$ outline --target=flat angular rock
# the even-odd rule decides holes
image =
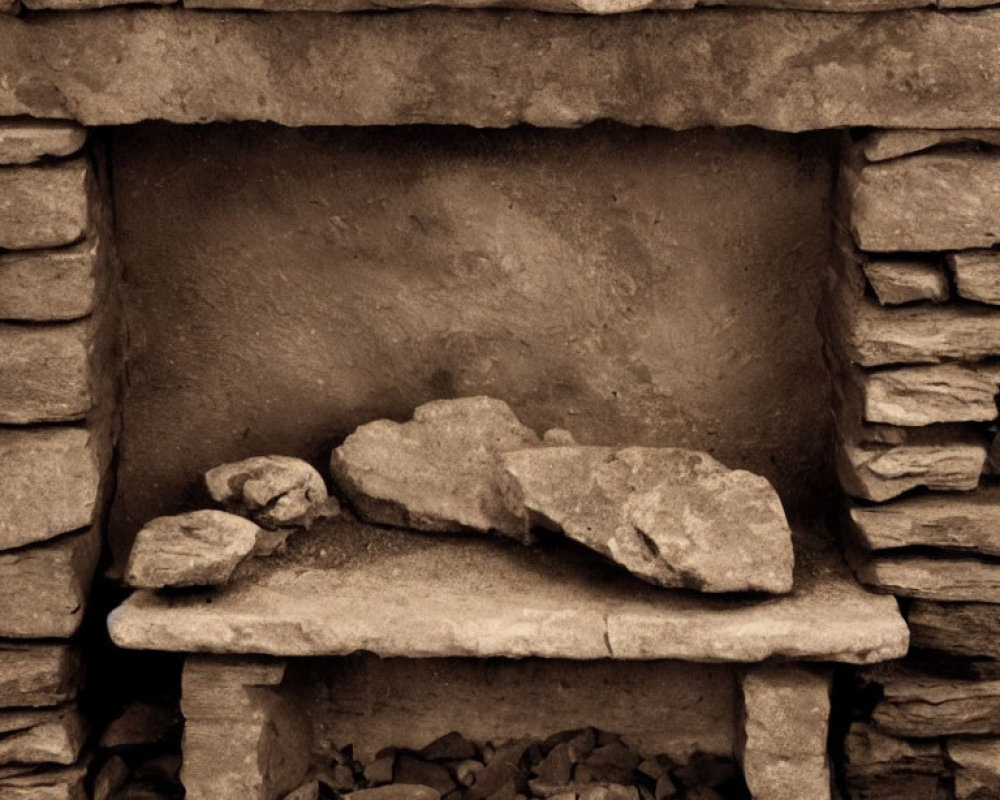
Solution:
[[[940,264],[927,261],[902,261],[872,260],[864,265],[865,274],[881,305],[895,305],[926,300],[936,302],[944,302],[949,298],[950,290],[948,279]]]
[[[72,155],[81,149],[86,139],[86,129],[69,122],[52,120],[0,120],[0,164],[28,164],[47,156],[60,157]]]
[[[942,145],[955,144],[984,144],[996,147],[1000,145],[1000,132],[994,129],[948,130],[912,129],[914,130],[882,130],[873,132],[865,137],[861,145],[864,156],[868,161],[883,161],[919,152]]]
[[[1000,304],[1000,252],[989,250],[975,250],[949,254],[946,258],[954,277],[958,293],[961,297],[971,300],[996,305]]]
[[[863,373],[859,379],[866,421],[904,426],[921,426],[937,423],[960,422],[987,422],[995,420],[998,416],[996,395],[1000,392],[1000,368],[993,364],[943,364],[929,366],[907,367]]]
[[[855,173],[855,179],[849,190],[850,226],[856,241],[863,250],[880,252],[897,251],[933,251],[991,247],[1000,240],[1000,152],[936,151],[931,153],[866,165]]]
[[[75,704],[54,709],[21,709],[0,711],[0,765],[13,763],[30,764],[46,763],[68,765],[75,763],[86,740],[86,724],[83,716]]]
[[[520,423],[506,403],[484,396],[430,402],[415,409],[412,421],[401,424],[384,419],[361,426],[331,455],[331,471],[335,482],[363,518],[371,522],[430,531],[493,531],[524,542],[530,541],[527,514],[509,477],[505,474],[500,463],[501,453],[539,445],[538,435]]]
[[[904,798],[920,798],[924,800],[952,800],[952,792],[943,784],[947,772],[941,743],[936,740],[908,740],[882,733],[866,722],[853,722],[844,743],[845,780],[852,797],[858,800],[900,800]]]
[[[705,453],[673,448],[612,448],[576,446],[542,448],[509,453],[503,457],[504,467],[520,487],[526,507],[537,520],[611,559],[639,577],[660,586],[692,588],[708,592],[757,590],[778,593],[791,590],[793,562],[791,535],[778,495],[766,479],[743,470],[730,470]]]
[[[91,582],[100,551],[100,531],[95,527],[84,532],[63,537],[55,541],[0,553],[0,585],[5,588],[0,594],[0,637],[17,638],[66,638],[73,635],[80,626],[88,599]]]
[[[91,329],[90,322],[83,321],[62,325],[46,326],[0,325],[0,424],[21,424],[69,421],[83,418],[94,404],[89,364]]]
[[[101,736],[100,747],[108,749],[146,745],[162,744],[169,741],[180,733],[183,725],[183,719],[177,709],[167,706],[137,701],[127,706],[123,712],[110,723]]]
[[[88,188],[90,177],[87,161],[78,160],[70,162],[52,165],[0,168],[0,247],[15,250],[55,247],[73,243],[82,238],[88,228]]]
[[[961,656],[989,658],[1000,661],[1000,605],[979,603],[942,603],[915,599],[910,605],[908,620],[914,646]]]
[[[863,545],[871,551],[910,546],[925,546],[951,550],[962,550],[1000,556],[1000,487],[985,486],[971,492],[958,494],[926,494],[905,498],[881,505],[852,507],[850,514],[856,531]]]
[[[95,306],[97,251],[97,241],[90,240],[71,247],[60,249],[0,254],[0,319],[35,322],[79,319],[91,313]]]
[[[52,706],[68,701],[76,695],[82,672],[82,664],[79,652],[68,644],[2,642],[0,646],[0,708]]]
[[[859,553],[851,553],[852,565],[857,576],[862,583],[900,596],[943,601],[1000,603],[1000,562],[984,561],[966,557],[935,557],[927,555]]]
[[[228,581],[236,567],[254,551],[259,530],[255,523],[230,513],[214,510],[200,510],[173,516],[158,517],[148,522],[137,535],[125,572],[125,582],[133,587],[152,588],[219,585]]]
[[[83,428],[60,427],[28,430],[0,429],[0,461],[4,466],[0,479],[0,550],[40,541],[89,525],[93,520],[100,481],[100,466],[95,435]]]
[[[87,764],[80,764],[64,768],[42,767],[20,769],[0,778],[0,800],[87,800],[85,785],[87,774]]]
[[[317,508],[328,500],[326,485],[318,472],[309,464],[301,459],[279,455],[255,457],[217,467],[207,472],[205,476],[206,485],[212,498],[231,512],[249,517],[262,526],[273,529],[286,525],[304,524],[310,521]]]
[[[947,741],[947,752],[949,760],[955,764],[955,792],[957,800],[1000,800],[1000,739],[960,739],[954,738]]]

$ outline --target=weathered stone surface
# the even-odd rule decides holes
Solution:
[[[127,706],[123,712],[110,723],[101,736],[99,745],[103,748],[112,749],[130,746],[164,744],[179,733],[183,723],[183,719],[174,707],[138,701]]]
[[[230,513],[216,510],[200,510],[179,515],[154,518],[138,533],[125,572],[125,580],[128,585],[149,589],[176,586],[204,586],[219,585],[228,581],[238,564],[253,553],[259,529],[254,522]]]
[[[0,636],[12,638],[65,638],[75,633],[81,623],[100,549],[100,531],[94,527],[84,532],[61,538],[57,541],[0,553],[0,585],[5,588],[0,594]]]
[[[875,131],[866,136],[861,144],[864,157],[869,161],[882,161],[926,150],[940,145],[957,144],[985,144],[993,146],[1000,146],[1000,131],[993,129],[942,130],[912,129],[910,130],[883,130]]]
[[[77,420],[85,416],[94,403],[89,366],[91,327],[88,320],[56,326],[29,326],[0,324],[0,424],[20,424]]]
[[[82,674],[82,665],[79,653],[74,647],[66,644],[35,643],[27,644],[3,642],[0,646],[0,707],[32,707],[57,705],[73,698],[76,694]],[[27,598],[23,598],[27,604],[31,601]]]
[[[80,764],[69,767],[61,768],[44,767],[36,768],[26,768],[0,778],[0,800],[87,800],[87,794],[85,790],[85,781],[87,774],[87,764]]]
[[[916,487],[924,487],[939,491],[967,491],[976,488],[986,463],[987,448],[976,432],[948,426],[917,428],[895,428],[868,426],[856,433],[848,434],[853,440],[841,439],[838,445],[837,467],[843,489],[853,496],[878,502],[886,501]]]
[[[999,416],[996,397],[1000,390],[1000,368],[992,364],[943,364],[930,366],[908,367],[863,373],[858,377],[864,405],[864,419],[869,422],[906,426],[919,426],[937,423],[958,422],[986,422],[995,420]]]
[[[283,800],[319,800],[320,794],[319,795],[320,787],[319,781],[314,779],[306,782],[301,786],[284,796]]]
[[[248,9],[268,11],[315,11],[338,12],[366,10],[410,9],[434,6],[461,8],[499,8],[571,13],[614,14],[648,9],[663,10],[686,10],[706,6],[726,6],[764,8],[775,8],[837,12],[880,11],[921,7],[925,5],[935,5],[924,0],[708,0],[704,2],[700,0],[430,0],[388,0],[383,4],[370,0],[185,0],[185,8],[234,9]],[[989,4],[990,0],[967,0],[976,6]],[[28,7],[35,7],[29,0]]]
[[[213,500],[222,504],[231,512],[247,516],[267,528],[308,523],[318,508],[328,500],[328,493],[322,477],[311,465],[301,459],[285,456],[273,455],[249,458],[236,463],[225,464],[208,471],[205,476],[206,485]]]
[[[948,739],[946,745],[948,757],[955,765],[955,792],[957,800],[1000,800],[1000,739],[954,739]]]
[[[868,554],[854,553],[851,560],[856,575],[863,583],[901,596],[946,601],[1000,603],[1000,563],[959,557],[939,557],[903,554]]]
[[[506,403],[484,396],[430,402],[414,409],[412,421],[401,424],[383,419],[360,427],[331,455],[331,471],[336,484],[365,519],[378,523],[430,531],[494,531],[526,543],[531,541],[527,513],[510,477],[503,472],[500,459],[501,453],[539,445],[538,435],[520,423]]]
[[[439,800],[441,796],[440,792],[430,786],[401,783],[396,783],[389,785],[356,791],[345,795],[345,800]]]
[[[652,587],[595,560],[590,554],[554,544],[529,549],[496,538],[432,536],[359,525],[342,516],[291,539],[285,556],[249,562],[231,585],[214,593],[210,604],[199,598],[169,597],[139,591],[108,617],[114,642],[129,648],[301,655],[339,655],[365,649],[384,656],[481,656],[648,659],[669,658],[703,661],[756,661],[775,656],[860,663],[896,657],[905,653],[909,636],[893,598],[866,592],[852,580],[837,552],[805,535],[796,555],[796,580],[791,595],[764,599],[740,599],[671,592]]]
[[[0,430],[0,462],[5,466],[0,480],[0,550],[43,540],[90,524],[93,518],[100,479],[97,449],[93,433],[81,428],[21,429]]]
[[[27,164],[48,156],[62,157],[74,154],[81,149],[86,139],[86,130],[79,126],[65,121],[45,120],[0,120],[0,164]]]
[[[54,247],[72,243],[84,236],[88,225],[88,197],[89,167],[83,159],[71,162],[51,165],[0,168],[0,247],[15,250]],[[7,21],[0,17],[0,26]]]
[[[72,247],[55,250],[0,254],[0,319],[36,322],[77,319],[92,313],[95,304],[97,243],[92,239]]]
[[[853,722],[844,743],[845,776],[851,797],[857,800],[899,800],[903,798],[920,798],[924,800],[952,800],[952,792],[943,784],[947,773],[941,742],[934,740],[907,740],[881,733],[866,722]]]
[[[730,470],[705,453],[673,448],[612,448],[579,446],[538,448],[504,454],[503,466],[519,487],[526,506],[538,523],[562,532],[653,584],[718,592],[753,590],[780,593],[791,591],[793,566],[791,534],[778,495],[766,479],[742,470]]]
[[[865,166],[859,170],[849,191],[850,225],[859,247],[869,251],[931,251],[989,247],[1000,241],[1000,152],[947,151],[924,154]]]
[[[128,780],[131,771],[129,767],[119,755],[113,753],[95,774],[92,796],[94,800],[115,800],[118,791],[124,787]]]
[[[75,704],[60,708],[37,710],[27,710],[21,709],[0,711],[0,764],[20,763],[27,764],[53,763],[63,765],[72,765],[78,758],[86,739],[86,724],[83,716]]]
[[[943,302],[949,298],[950,290],[948,279],[940,264],[928,261],[905,261],[871,260],[864,265],[864,272],[881,305],[895,305],[924,300]]]
[[[0,114],[73,118],[87,125],[117,125],[154,118],[186,123],[236,119],[270,120],[288,125],[365,125],[418,123],[465,123],[485,127],[525,122],[537,126],[568,126],[600,119],[674,127],[754,125],[778,130],[801,131],[846,126],[957,128],[1000,125],[1000,72],[992,57],[1000,19],[992,10],[974,15],[930,14],[920,11],[865,15],[727,10],[698,13],[627,14],[609,18],[417,11],[404,14],[251,15],[221,16],[191,10],[166,12],[142,9],[71,18],[60,15],[0,19],[0,72],[8,77],[0,96]],[[872,52],[899,54],[891,59],[872,59]],[[101,56],[113,48],[118,58]]]
[[[947,262],[954,276],[957,290],[960,296],[970,300],[996,305],[1000,304],[1000,253],[990,250],[956,252],[947,256]]]
[[[982,657],[1000,660],[1000,605],[972,603],[942,603],[920,600],[916,600],[911,603],[907,617],[914,646],[963,656]]]
[[[884,505],[852,507],[850,514],[860,539],[866,548],[873,550],[910,546],[928,546],[951,550],[964,550],[1000,556],[1000,487],[984,486],[972,492],[952,495],[927,494],[906,498]]]
[[[827,742],[832,676],[829,672],[815,672],[793,665],[768,665],[748,669],[741,679],[743,731],[738,743],[737,756],[742,765],[747,786],[755,800],[800,800],[804,798],[822,800],[830,798],[830,776]]]

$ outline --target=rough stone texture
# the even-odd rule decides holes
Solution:
[[[672,448],[610,448],[577,446],[543,448],[506,453],[503,458],[504,469],[512,476],[533,519],[606,556],[648,582],[662,586],[685,587],[707,592],[750,591],[785,593],[792,589],[793,556],[791,534],[779,497],[766,479],[745,471],[728,469],[706,453]]]
[[[89,525],[93,520],[100,479],[99,457],[94,434],[84,428],[50,428],[46,429],[0,429],[0,461],[4,466],[0,481],[0,550],[39,541]]]
[[[0,594],[0,637],[21,638],[65,638],[75,633],[81,622],[100,549],[100,532],[93,528],[82,533],[62,538],[57,541],[20,549],[0,554],[0,585],[5,588]]]
[[[949,739],[946,746],[948,757],[955,765],[955,788],[957,800],[1000,800],[1000,739],[971,740],[967,739]]]
[[[1000,556],[1000,487],[985,486],[972,492],[953,495],[927,494],[901,499],[889,504],[873,506],[855,506],[850,513],[860,539],[866,548],[873,550],[910,546],[928,546],[951,550],[966,550]]]
[[[907,617],[914,646],[962,656],[982,657],[1000,660],[1000,605],[972,603],[942,603],[920,600],[912,601]]]
[[[471,397],[430,402],[414,409],[412,421],[402,424],[383,419],[361,426],[332,452],[330,467],[334,482],[365,520],[372,522],[429,531],[458,532],[468,530],[499,533],[528,544],[531,540],[527,513],[512,479],[502,469],[501,454],[541,444],[537,434],[522,424],[505,402],[487,397]]]
[[[229,510],[249,517],[268,528],[308,523],[318,508],[328,500],[328,493],[322,477],[311,465],[301,459],[274,455],[249,458],[239,462],[222,465],[207,472],[205,476],[206,485],[213,500],[222,504]]]
[[[87,764],[81,764],[63,768],[40,767],[36,768],[24,767],[0,778],[0,800],[87,800],[87,794],[85,790],[85,780],[87,776]]]
[[[349,521],[344,515],[292,538],[285,555],[249,562],[233,583],[206,598],[136,593],[108,617],[112,640],[126,648],[292,655],[339,655],[364,649],[384,656],[479,656],[649,659],[666,658],[705,661],[757,661],[772,656],[862,663],[897,657],[906,652],[908,634],[893,598],[867,592],[854,582],[836,551],[804,535],[797,552],[795,589],[789,596],[763,599],[735,598],[662,591],[597,561],[592,555],[557,542],[529,549],[497,538],[438,536],[370,527]]]
[[[85,235],[88,224],[88,187],[90,179],[88,163],[81,159],[70,162],[43,166],[27,166],[0,168],[0,247],[15,250],[54,247],[73,243]],[[6,27],[7,19],[0,17],[0,29]]]
[[[566,428],[585,444],[689,447],[769,478],[789,509],[816,509],[818,497],[833,492],[824,404],[830,388],[814,320],[828,256],[830,175],[825,137],[791,139],[749,130],[684,133],[599,126],[577,131],[347,130],[145,126],[121,131],[113,147],[120,252],[128,273],[129,377],[112,539],[120,560],[133,534],[151,517],[190,509],[204,470],[269,451],[303,457],[326,474],[331,449],[358,426],[377,418],[407,420],[416,406],[434,398],[484,394],[505,400],[530,429]]]
[[[990,250],[953,253],[947,256],[947,262],[954,275],[958,294],[967,299],[995,305],[1000,304],[1000,253]]]
[[[72,699],[76,694],[82,675],[82,664],[79,652],[72,646],[65,644],[37,643],[26,644],[3,642],[0,646],[0,708],[52,706]]]
[[[43,120],[0,120],[0,164],[29,164],[47,156],[61,157],[72,155],[81,149],[86,139],[86,130],[80,126],[63,121]]]
[[[895,428],[867,426],[862,430],[839,442],[837,466],[843,489],[853,496],[878,502],[886,501],[918,486],[940,491],[967,491],[976,488],[986,463],[987,449],[977,432],[949,426],[918,428]]]
[[[310,757],[305,714],[297,705],[279,696],[273,688],[281,683],[285,669],[282,662],[260,662],[250,659],[213,659],[188,657],[183,670],[181,709],[185,719],[181,780],[189,800],[272,800],[299,785],[305,777]]]
[[[863,399],[865,421],[905,426],[916,426],[952,422],[987,422],[995,420],[999,416],[996,397],[1000,390],[1000,367],[993,364],[943,364],[937,365],[892,369],[861,373],[858,380]]]
[[[673,127],[750,125],[794,132],[849,126],[957,128],[1000,126],[1000,69],[992,55],[1000,18],[993,10],[974,14],[930,14],[919,11],[866,15],[719,10],[696,13],[628,14],[607,18],[477,12],[415,11],[405,14],[215,15],[192,10],[110,10],[101,14],[0,17],[0,73],[8,77],[0,94],[0,114],[74,118],[86,125],[119,125],[156,117],[175,122],[240,119],[270,120],[287,125],[371,125],[417,123],[464,123],[484,127],[527,123],[537,126],[571,126],[599,119]],[[872,59],[871,53],[892,53],[892,58]]]
[[[1000,603],[1000,563],[969,558],[887,554],[866,554],[854,553],[851,558],[856,576],[864,583],[899,596],[946,601]]]
[[[949,298],[950,289],[948,279],[939,263],[924,261],[899,261],[871,260],[864,265],[865,274],[881,305],[895,305],[924,300],[943,302]]]
[[[0,254],[0,319],[35,322],[79,319],[91,313],[95,305],[97,250],[97,241],[91,240],[72,247],[55,250]]]
[[[84,717],[74,704],[60,708],[52,709],[19,709],[0,711],[0,766],[12,763],[29,764],[50,764],[71,765],[75,763],[85,743],[87,731]]]
[[[89,362],[92,328],[88,320],[56,326],[29,326],[0,324],[0,424],[21,424],[78,420],[85,416],[94,404]]]
[[[949,5],[948,0],[936,3],[925,0],[705,0],[583,0],[387,0],[381,3],[374,0],[184,0],[185,8],[230,9],[248,9],[268,11],[290,11],[299,10],[337,12],[365,10],[410,9],[432,6],[442,6],[458,8],[497,8],[537,10],[550,12],[612,14],[644,10],[689,10],[694,8],[724,6],[808,10],[836,12],[883,11],[937,5],[943,7]],[[964,0],[974,7],[991,4],[991,0]],[[34,7],[34,3],[28,0],[28,7]]]
[[[125,582],[130,586],[149,589],[172,587],[221,585],[228,581],[239,563],[253,553],[259,529],[255,523],[240,516],[217,510],[201,510],[173,516],[154,518],[137,533],[125,572]]]
[[[900,800],[904,798],[920,798],[924,800],[953,800],[952,792],[944,783],[946,771],[942,746],[939,741],[907,740],[887,735],[876,730],[868,722],[853,722],[844,743],[844,773],[851,797],[857,800]]]
[[[869,161],[883,161],[918,152],[942,145],[961,144],[1000,146],[1000,131],[993,129],[974,129],[970,130],[884,130],[874,131],[865,137],[861,144],[863,155]]]
[[[175,737],[183,725],[183,719],[176,708],[165,705],[137,701],[128,705],[122,713],[111,722],[101,735],[100,746],[107,749],[145,745],[161,745]]]
[[[793,665],[767,665],[748,669],[741,679],[743,728],[736,752],[742,765],[747,786],[755,800],[830,800],[830,775],[827,742],[832,676],[828,671],[815,672]]]

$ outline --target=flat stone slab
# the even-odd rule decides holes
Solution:
[[[1000,661],[1000,605],[983,603],[944,603],[922,600],[916,600],[911,603],[907,618],[914,646],[969,657],[983,657]]]
[[[2,642],[0,646],[0,708],[52,706],[68,701],[76,695],[82,672],[82,664],[79,652],[69,644]]]
[[[993,305],[1000,304],[1000,253],[992,250],[974,250],[949,254],[947,258],[947,262],[954,275],[958,295],[967,299]]]
[[[36,766],[26,765],[4,769],[0,777],[0,800],[87,800],[88,796],[85,787],[88,768],[85,762],[68,767]]]
[[[54,165],[26,166],[0,168],[0,247],[15,250],[55,247],[74,243],[85,235],[89,221],[88,198],[89,168],[83,158]],[[0,26],[7,22],[7,18],[0,18]]]
[[[0,254],[0,319],[32,322],[80,319],[94,310],[96,291],[97,241],[91,239],[69,248]]]
[[[64,121],[44,120],[0,120],[0,164],[27,164],[48,156],[60,157],[74,154],[82,148],[86,138],[86,130],[76,125]]]
[[[909,637],[894,598],[869,593],[854,581],[836,551],[812,534],[799,536],[795,589],[786,597],[711,597],[650,586],[564,542],[547,542],[530,549],[498,539],[461,538],[369,527],[342,517],[316,524],[312,530],[290,539],[287,554],[242,564],[230,585],[218,590],[182,596],[139,591],[111,613],[108,624],[114,643],[127,648],[177,651],[282,655],[345,655],[362,649],[384,656],[561,657],[756,662],[772,656],[867,663],[904,655]]]
[[[948,279],[939,263],[928,261],[911,261],[871,260],[864,265],[864,272],[881,305],[896,305],[925,300],[936,302],[944,302],[949,298],[950,290]]]
[[[866,554],[852,553],[852,565],[858,578],[865,584],[900,596],[943,601],[1000,603],[1000,562],[975,559],[970,557],[938,557],[920,554],[872,553]]]
[[[961,422],[990,422],[998,417],[997,396],[1000,391],[1000,366],[993,363],[973,364],[945,364],[887,369],[858,374],[857,379],[863,404],[865,421],[904,426],[920,426],[938,423]]]

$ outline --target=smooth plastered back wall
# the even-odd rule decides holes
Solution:
[[[361,423],[379,417],[406,418],[416,404],[435,398],[482,393],[504,398],[532,428],[567,427],[581,442],[688,446],[707,449],[729,465],[762,472],[775,482],[789,506],[816,510],[827,482],[828,383],[814,321],[829,247],[829,206],[834,140],[826,135],[786,136],[753,130],[672,132],[601,125],[574,131],[482,131],[449,128],[293,129],[241,124],[188,128],[154,124],[116,131],[113,147],[117,234],[122,259],[129,331],[128,382],[113,535],[121,546],[150,517],[199,503],[199,473],[215,464],[252,454],[283,452],[324,462],[331,446]]]

